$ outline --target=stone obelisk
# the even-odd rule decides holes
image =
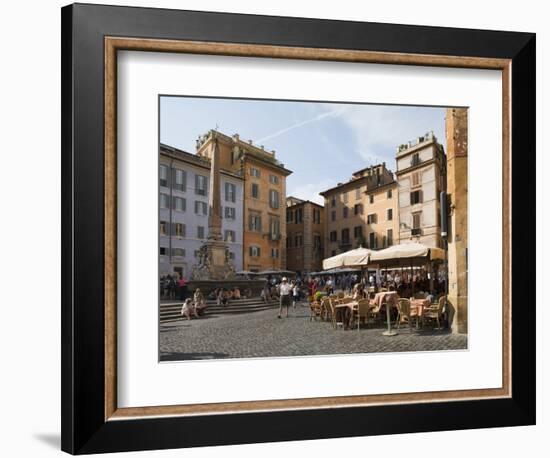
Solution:
[[[208,239],[209,240],[217,241],[222,240],[221,228],[222,222],[220,196],[221,192],[220,185],[220,155],[218,143],[218,139],[216,137],[216,131],[214,131],[212,135],[214,136],[213,147],[211,157],[210,177],[209,196]]]
[[[208,232],[207,239],[201,247],[199,251],[199,263],[193,267],[192,280],[221,280],[233,278],[235,273],[235,269],[229,258],[229,251],[227,243],[223,241],[222,232],[221,197],[220,172],[220,152],[216,135],[217,131],[212,131],[213,140],[212,153],[210,159],[210,176],[208,210]]]

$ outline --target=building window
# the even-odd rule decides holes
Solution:
[[[295,216],[296,220],[296,224],[301,224],[303,221],[303,208],[298,208],[296,211]]]
[[[392,189],[388,189],[387,194],[387,198],[390,199],[392,198]]]
[[[361,188],[357,188],[355,191],[355,198],[356,200],[360,200],[361,198]]]
[[[367,223],[370,224],[376,224],[377,222],[377,214],[369,214],[367,217]]]
[[[279,240],[280,238],[280,221],[278,217],[271,217],[270,220],[270,236],[271,240]]]
[[[277,248],[272,248],[271,251],[271,257],[274,258],[278,258],[279,256],[279,249]]]
[[[410,193],[410,204],[413,205],[417,204],[422,202],[421,196],[421,192],[422,191],[418,190]]]
[[[337,240],[337,232],[335,231],[331,231],[329,237],[330,242],[336,242]]]
[[[369,248],[373,249],[377,248],[377,240],[376,233],[372,232],[370,233],[369,234]]]
[[[261,232],[262,228],[261,219],[261,215],[258,213],[252,213],[252,211],[249,215],[249,229],[250,231]]]
[[[186,228],[185,224],[179,223],[175,223],[174,226],[174,235],[177,237],[182,238],[186,236]]]
[[[331,207],[335,207],[336,205],[336,197],[334,196],[332,196],[331,201]]]
[[[166,209],[169,208],[169,195],[167,194],[161,193],[160,196],[160,208]]]
[[[249,256],[254,257],[259,257],[260,255],[260,247],[254,246],[250,246],[249,249]]]
[[[292,248],[292,239],[290,235],[290,233],[286,240],[286,245],[287,249],[290,248]]]
[[[416,166],[420,164],[420,160],[419,153],[414,153],[411,158],[411,166]]]
[[[415,187],[420,185],[420,174],[419,172],[415,172],[411,174],[411,187]]]
[[[173,209],[177,211],[184,212],[186,209],[186,201],[184,198],[178,197],[173,196]]]
[[[200,239],[204,239],[205,237],[205,230],[204,226],[197,226],[197,238]]]
[[[235,219],[236,217],[236,209],[232,207],[225,207],[224,210],[224,217],[227,219]]]
[[[314,208],[313,211],[313,222],[316,224],[320,224],[320,215],[321,213],[319,209]]]
[[[320,251],[321,249],[321,236],[318,234],[314,234],[313,241],[313,245],[314,251]]]
[[[229,242],[235,242],[235,231],[231,230],[225,230],[224,233],[224,241]]]
[[[254,177],[259,178],[260,176],[260,170],[256,168],[252,167],[250,169],[250,175]]]
[[[167,253],[167,248],[165,247],[160,247],[159,253],[160,251],[160,256],[165,256]]]
[[[279,192],[275,190],[269,190],[269,203],[270,207],[274,209],[278,209],[279,207],[280,201]]]
[[[160,235],[167,235],[167,222],[165,221],[160,221]]]
[[[226,182],[225,185],[225,201],[228,202],[235,202],[236,200],[236,186],[235,184]]]
[[[194,257],[197,258],[199,257],[200,252],[199,250],[195,250],[194,253]]]
[[[336,254],[336,250],[332,250],[331,252],[331,256],[335,256]]]
[[[355,204],[354,207],[354,215],[362,215],[363,213],[363,205],[361,204]]]
[[[332,222],[336,221],[336,211],[332,210],[334,211],[331,211],[331,221],[334,221]]]
[[[299,234],[295,236],[295,244],[294,242],[295,247],[301,247],[303,244],[303,235]]]
[[[387,242],[387,246],[392,246],[393,244],[393,229],[388,229],[387,232],[386,238]]]
[[[259,199],[259,185],[255,183],[254,182],[251,186],[251,196],[254,198]]]
[[[182,248],[172,248],[172,256],[175,257],[185,257],[185,250]]]
[[[235,258],[235,253],[233,252],[229,252],[229,259],[234,260]]]
[[[178,169],[173,169],[173,187],[174,189],[182,192],[185,191],[186,187],[186,175],[185,171]]]
[[[274,184],[278,184],[279,182],[279,177],[274,175],[270,175],[269,180],[270,178],[270,183]]]
[[[208,180],[206,176],[199,175],[195,175],[195,194],[205,196],[207,195]]]
[[[344,229],[342,229],[341,234],[341,240],[343,245],[348,244],[349,244],[350,238],[350,236],[349,238],[350,233],[348,228]]]
[[[206,216],[208,212],[208,208],[207,203],[199,201],[195,201],[195,214]]]
[[[355,239],[362,238],[363,236],[362,226],[357,226],[355,227],[354,228],[354,237]]]
[[[165,165],[160,165],[159,176],[159,178],[160,186],[164,187],[168,187],[168,167]]]
[[[387,220],[389,221],[393,220],[393,209],[387,209]]]
[[[286,221],[287,223],[291,223],[293,220],[293,211],[291,210],[287,210],[286,215]]]
[[[369,196],[369,203],[372,204],[374,203],[374,196],[375,195],[371,194]]]
[[[413,213],[413,229],[419,229],[421,226],[421,212],[417,212],[419,213]]]
[[[348,202],[348,194],[349,193],[345,192],[343,194],[343,202],[346,203]]]
[[[348,207],[343,207],[343,218],[348,218],[348,211],[349,211]]]

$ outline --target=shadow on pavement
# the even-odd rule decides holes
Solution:
[[[228,358],[230,355],[226,353],[208,352],[197,352],[193,353],[175,352],[166,352],[160,354],[160,362],[180,361],[189,360],[200,360],[221,359]]]

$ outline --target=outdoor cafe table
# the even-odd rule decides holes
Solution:
[[[418,320],[422,319],[423,317],[424,312],[426,308],[430,307],[431,304],[429,299],[412,299],[410,300],[411,308],[411,316],[413,316],[413,310],[414,312],[414,316],[418,316],[417,324],[417,328],[418,326]]]
[[[354,310],[358,307],[358,302],[356,301],[351,301],[349,302],[335,305],[335,307],[336,311],[340,313],[344,313],[346,309],[349,309],[350,313],[350,321],[348,324],[347,322],[347,327],[346,326],[343,319],[342,320],[342,324],[343,322],[346,329],[350,327],[351,327],[351,320],[353,319],[353,314]]]
[[[397,300],[398,296],[396,291],[389,291],[383,292],[376,293],[372,303],[376,306],[380,306],[385,300],[386,304],[387,329],[382,335],[388,336],[392,336],[397,335],[397,332],[391,329],[390,306],[397,306]]]

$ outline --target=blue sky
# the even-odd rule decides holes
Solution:
[[[425,107],[282,101],[182,97],[162,96],[160,104],[160,141],[191,153],[195,153],[195,141],[198,136],[217,126],[219,131],[228,135],[239,133],[241,139],[246,141],[250,139],[257,145],[263,145],[268,150],[275,150],[277,159],[293,172],[287,179],[287,195],[323,203],[318,193],[350,178],[353,172],[384,161],[390,170],[395,171],[395,148],[431,130],[444,145],[445,108]]]

